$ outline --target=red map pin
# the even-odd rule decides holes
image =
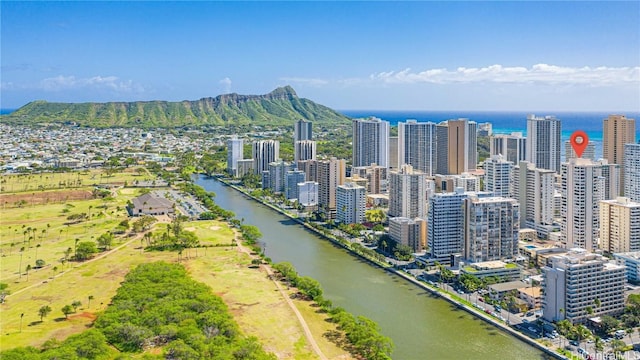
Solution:
[[[577,130],[571,135],[570,140],[571,145],[576,153],[577,157],[581,157],[588,144],[588,137],[585,132],[581,130]]]

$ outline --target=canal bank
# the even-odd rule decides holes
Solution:
[[[442,301],[442,294],[437,294],[423,284],[390,271],[381,271],[371,266],[369,261],[353,261],[354,257],[331,242],[318,240],[323,238],[301,226],[300,222],[273,211],[279,209],[265,206],[241,193],[213,179],[198,178],[197,184],[217,193],[216,204],[235,212],[238,219],[244,218],[245,223],[260,227],[267,254],[275,262],[290,261],[301,275],[313,277],[322,284],[327,299],[355,314],[369,317],[380,325],[383,334],[392,338],[397,347],[393,354],[393,359],[421,359],[425,358],[444,359],[454,358],[493,359],[543,359],[557,357],[523,339],[492,325],[477,314],[468,312],[454,302]]]

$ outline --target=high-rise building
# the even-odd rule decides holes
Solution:
[[[238,160],[236,164],[237,166],[236,172],[237,172],[236,176],[241,178],[248,174],[253,174],[254,159],[240,159],[242,160]]]
[[[365,188],[354,183],[350,182],[351,183],[346,183],[337,187],[336,196],[336,203],[337,209],[336,220],[344,224],[362,223],[364,221],[364,217],[366,205],[365,192]]]
[[[435,192],[454,192],[456,188],[460,188],[467,192],[476,192],[480,191],[480,178],[476,176],[472,175],[468,173],[463,173],[459,175],[437,175],[434,177],[435,185]]]
[[[596,248],[599,235],[599,209],[600,201],[605,199],[605,179],[602,175],[602,166],[588,159],[577,158],[562,164],[562,207],[561,211],[562,223],[562,240],[566,248],[581,248],[591,251]]]
[[[468,195],[459,187],[455,192],[449,193],[437,193],[429,198],[429,203],[427,220],[428,242],[428,250],[430,257],[443,264],[451,264],[451,256],[457,254],[462,254],[464,242],[464,209],[463,204],[464,200]]]
[[[516,164],[526,159],[526,138],[522,136],[522,132],[513,132],[509,135],[505,134],[498,134],[491,136],[490,147],[490,155],[502,155],[506,160]]]
[[[501,155],[494,155],[484,161],[485,177],[485,191],[492,192],[495,196],[506,197],[510,197],[510,183],[512,176],[513,163],[507,160]]]
[[[306,176],[304,172],[299,170],[295,170],[293,171],[287,171],[285,179],[285,196],[287,200],[298,199],[299,195],[299,191],[298,184],[305,182]]]
[[[317,161],[317,181],[319,185],[318,190],[318,206],[327,219],[335,219],[336,211],[336,190],[339,185],[343,185],[345,181],[346,171],[346,162],[342,159],[332,158],[329,160],[325,160]]]
[[[617,198],[621,192],[620,186],[621,170],[621,165],[608,163],[607,159],[601,159],[595,162],[600,165],[602,169],[602,175],[604,179],[605,183],[604,200],[611,200]]]
[[[610,164],[615,164],[622,165],[622,172],[624,173],[624,148],[625,144],[636,142],[636,132],[635,119],[626,118],[624,115],[610,115],[605,119],[603,121],[603,158],[607,159]],[[624,185],[624,176],[622,175],[619,183],[622,188]]]
[[[376,118],[371,118],[367,119],[354,119],[352,124],[353,130],[352,145],[353,143],[353,157],[352,166],[368,166],[374,163],[384,167],[389,167],[389,131],[390,129],[389,122]]]
[[[581,157],[587,159],[595,161],[596,159],[595,149],[595,145],[593,142],[589,142],[583,153]],[[567,162],[571,159],[578,157],[570,141],[564,141],[565,155],[565,162]]]
[[[554,192],[555,172],[551,170],[539,169],[533,164],[522,160],[514,169],[512,185],[512,197],[518,200],[520,207],[520,228],[528,228],[536,230],[537,238],[546,239],[549,233],[559,228],[554,225],[555,201]]]
[[[317,164],[318,164],[317,160],[304,160],[296,163],[297,169],[305,172],[306,176],[306,181],[317,181]]]
[[[308,140],[312,140],[312,123],[303,119],[295,121],[294,130],[294,142]]]
[[[600,202],[600,237],[601,249],[611,254],[615,253],[640,251],[640,203],[632,202],[629,198],[623,197],[619,197],[615,200],[605,200]]]
[[[516,200],[503,197],[479,197],[471,192],[464,201],[465,215],[465,235],[464,258],[471,262],[480,262],[515,258],[518,254],[518,240],[520,215],[519,210],[519,205]]]
[[[633,144],[624,144],[624,166],[622,170],[624,173],[624,195],[635,202],[640,202],[640,143],[635,143]]]
[[[399,153],[399,141],[398,136],[390,136],[389,139],[389,168],[393,169],[397,169],[399,166],[398,151]]]
[[[584,250],[576,249],[564,255],[549,257],[550,265],[543,267],[543,297],[542,301],[543,313],[543,318],[548,321],[556,321],[567,319],[574,324],[586,322],[588,318],[610,315],[614,316],[623,312],[624,308],[626,279],[624,267],[611,262],[604,256],[588,252]]]
[[[426,194],[426,175],[419,171],[414,170],[412,165],[404,164],[396,171],[390,173],[389,190],[389,208],[388,217],[422,218],[426,218],[426,207],[427,203]]]
[[[415,253],[422,252],[426,245],[426,220],[418,218],[414,219],[411,219],[403,217],[393,217],[389,219],[389,238],[399,244],[409,246]]]
[[[447,120],[448,134],[447,146],[448,157],[448,174],[460,174],[475,170],[477,166],[478,155],[477,148],[477,124],[467,119]]]
[[[252,155],[254,162],[253,170],[255,174],[261,174],[265,171],[269,171],[269,164],[276,161],[279,157],[279,142],[276,140],[262,140],[253,142],[252,151]]]
[[[540,117],[530,114],[527,118],[527,128],[526,157],[527,161],[535,164],[536,168],[552,170],[556,172],[560,171],[561,165],[560,161],[561,157],[560,149],[561,145],[561,121],[552,116]]]
[[[354,167],[351,168],[351,176],[356,175],[367,180],[368,185],[367,188],[367,192],[370,194],[377,194],[386,193],[388,190],[388,168],[380,166],[376,164],[371,164],[370,166]]]
[[[413,166],[413,168],[424,173],[429,176],[435,175],[436,167],[436,124],[432,122],[418,122],[415,120],[407,120],[406,123],[398,122],[398,162],[399,166],[406,164]]]
[[[298,184],[298,203],[304,207],[309,208],[314,207],[318,205],[318,195],[319,183],[312,181],[306,181]]]
[[[316,160],[316,142],[312,140],[302,140],[294,142],[294,163],[298,164],[299,161],[310,160]]]
[[[446,121],[436,124],[436,174],[445,175],[449,175],[448,161],[449,157],[448,150],[448,125]]]
[[[227,141],[227,174],[233,177],[238,177],[238,161],[243,159],[243,140],[236,137],[238,136],[234,136]]]
[[[285,193],[286,177],[287,173],[293,170],[293,164],[279,160],[269,164],[268,176],[269,176],[268,184],[263,184],[263,187],[267,186],[274,193]]]

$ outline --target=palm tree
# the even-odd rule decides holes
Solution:
[[[578,325],[576,328],[576,333],[578,337],[578,342],[581,343],[583,339],[584,340],[585,340],[592,336],[592,334],[590,330],[583,325]]]
[[[88,308],[90,308],[91,299],[92,301],[94,298],[94,296],[93,295],[89,295],[88,298]]]
[[[29,272],[32,268],[30,264],[29,263],[26,267],[26,272],[27,280],[28,282],[28,278]]]
[[[596,359],[598,358],[598,352],[602,352],[604,349],[604,345],[602,340],[599,336],[595,336],[595,342],[594,344]]]

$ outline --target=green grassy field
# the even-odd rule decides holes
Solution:
[[[66,189],[86,187],[105,184],[124,184],[124,182],[133,183],[134,181],[151,180],[152,176],[143,168],[127,168],[120,172],[109,174],[104,170],[96,169],[70,172],[26,174],[3,175],[0,181],[0,185],[1,193],[10,193],[25,192],[52,189]]]
[[[117,238],[110,251],[100,253],[91,261],[62,263],[66,249],[75,247],[76,241],[94,241],[102,234],[116,227],[127,215],[124,209],[126,202],[139,194],[139,189],[126,188],[117,190],[112,200],[92,199],[4,209],[0,218],[0,282],[9,284],[10,294],[0,306],[0,349],[29,345],[37,346],[52,338],[62,339],[86,329],[109,303],[127,272],[138,264],[157,260],[179,261],[176,252],[142,252],[140,236]],[[227,304],[244,333],[258,337],[266,349],[277,354],[279,358],[306,359],[317,358],[308,345],[301,326],[292,310],[288,306],[274,284],[260,269],[250,268],[250,257],[230,245],[234,236],[227,224],[216,221],[184,222],[184,229],[195,232],[204,246],[217,246],[189,250],[182,257],[182,262],[196,280],[208,284]],[[317,313],[310,303],[296,300],[295,304],[303,314],[324,354],[333,359],[347,359],[351,356],[321,335],[336,327],[326,320],[326,315]],[[90,219],[82,223],[66,225],[68,215],[88,213]],[[61,308],[75,301],[79,301],[83,304],[65,320]],[[43,305],[51,306],[52,312],[40,322],[38,310]],[[26,272],[27,265],[34,267],[37,259],[45,260],[45,267]],[[158,222],[156,229],[160,230],[167,225]]]

